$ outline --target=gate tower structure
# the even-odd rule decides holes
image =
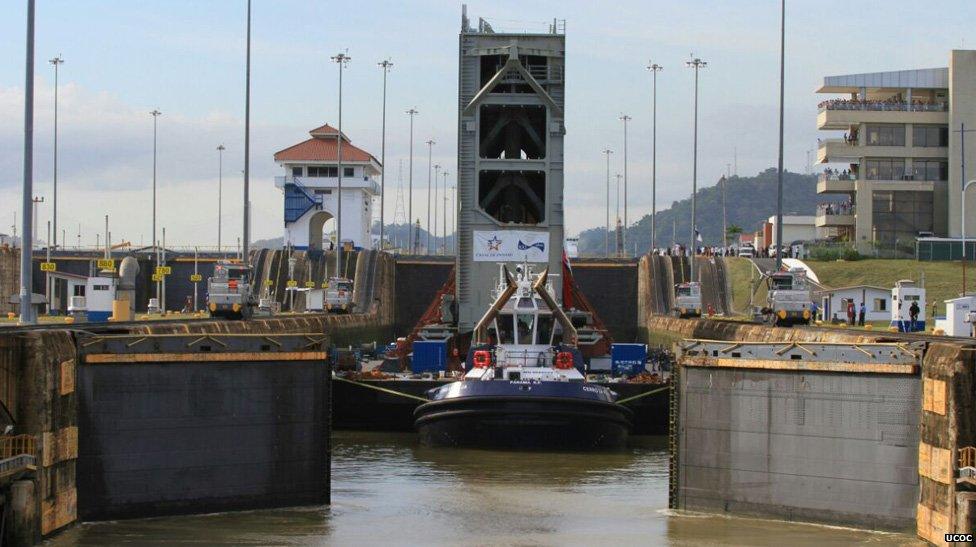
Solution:
[[[488,21],[481,19],[472,27],[464,6],[459,37],[458,126],[458,247],[456,274],[459,333],[470,332],[492,301],[491,291],[497,281],[498,263],[508,263],[510,270],[524,262],[532,263],[537,272],[548,266],[555,296],[563,294],[561,270],[564,235],[564,175],[565,23],[556,19],[534,32],[522,28],[517,32],[496,31]]]

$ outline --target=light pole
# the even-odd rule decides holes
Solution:
[[[698,92],[699,70],[707,66],[708,63],[699,58],[694,58],[686,62],[686,67],[693,68],[695,73],[694,107],[693,150],[693,184],[691,200],[691,245],[689,246],[690,256],[690,267],[689,271],[691,280],[695,281],[695,258],[697,246],[696,233],[696,205],[697,183],[697,148],[698,118]]]
[[[414,220],[412,215],[413,193],[412,177],[413,175],[413,157],[414,129],[414,116],[419,113],[414,107],[405,112],[410,116],[409,160],[408,187],[408,207],[407,224],[409,253],[415,253],[415,246],[413,224]]]
[[[447,255],[448,253],[447,238],[448,234],[447,227],[447,220],[448,216],[447,212],[449,203],[448,196],[448,186],[447,182],[448,176],[448,171],[445,169],[442,173],[444,178],[443,183],[443,199],[444,201],[442,211],[442,250],[443,248],[442,254]]]
[[[781,49],[780,62],[779,127],[778,161],[777,182],[776,242],[776,271],[782,270],[783,240],[783,182],[784,160],[784,91],[785,69],[785,0],[781,0]]]
[[[624,165],[623,174],[624,189],[623,220],[623,226],[620,238],[622,247],[626,249],[626,231],[628,227],[627,200],[628,202],[628,143],[627,134],[628,122],[632,119],[629,115],[623,114],[619,118],[623,123],[623,161]],[[618,221],[619,219],[619,209],[618,211]]]
[[[439,189],[440,172],[441,166],[438,164],[434,164],[434,195],[433,216],[434,214],[433,223],[434,254],[437,254],[437,250],[439,246],[436,240],[437,240],[439,229],[438,231]]]
[[[606,222],[605,245],[605,253],[606,257],[609,257],[609,243],[610,221],[610,155],[614,152],[608,148],[603,151],[606,156]]]
[[[385,219],[385,144],[386,122],[386,109],[387,103],[386,99],[387,91],[387,75],[393,64],[388,58],[377,64],[383,69],[383,93],[382,116],[381,143],[381,160],[382,168],[381,175],[380,220],[379,247],[382,251],[384,247]]]
[[[31,324],[35,322],[31,300],[32,288],[32,245],[33,237],[31,220],[33,181],[32,177],[33,157],[33,106],[34,84],[33,72],[34,58],[34,34],[35,4],[34,0],[28,0],[27,13],[25,76],[24,152],[22,203],[22,238],[20,268],[20,323]]]
[[[56,237],[57,233],[57,193],[58,171],[58,87],[59,65],[65,62],[59,55],[49,61],[54,67],[54,127],[53,160],[53,236],[55,249],[57,245]],[[65,243],[62,237],[62,245]]]
[[[431,204],[432,187],[431,186],[432,181],[431,177],[432,171],[432,146],[437,143],[432,139],[425,142],[428,146],[428,181],[427,204],[427,216],[426,229],[427,233],[425,238],[426,244],[425,254],[430,254]]]
[[[650,63],[646,68],[652,72],[652,172],[652,201],[651,224],[651,249],[656,248],[656,147],[656,87],[657,73],[664,68],[656,63]]]
[[[248,0],[246,16],[246,66],[245,89],[245,121],[243,187],[243,216],[241,258],[242,264],[247,265],[249,261],[250,204],[249,193],[249,177],[250,171],[249,167],[250,135],[250,84],[251,62],[251,0]]]
[[[217,241],[218,255],[220,255],[222,248],[222,155],[225,149],[225,145],[221,144],[217,146],[218,156],[218,228]]]
[[[616,205],[615,234],[615,254],[618,256],[622,256],[623,246],[620,211],[620,186],[622,175],[618,172],[616,175],[616,186],[615,191],[616,197],[615,201]]]
[[[44,203],[45,199],[43,196],[35,196],[32,200],[33,209],[32,210],[32,217],[33,221],[32,226],[32,230],[33,234],[37,234],[38,232],[37,224],[38,218],[37,210],[40,203]],[[29,243],[29,248],[32,252],[34,249],[34,243],[33,238]]]
[[[728,180],[728,176],[724,176],[720,179],[722,190],[723,233],[722,237],[723,241],[723,250],[728,249],[727,232],[727,218],[726,195],[727,194],[726,189]]]
[[[337,149],[338,173],[338,178],[336,234],[337,247],[336,256],[336,269],[337,275],[341,275],[342,270],[341,266],[342,254],[342,234],[341,230],[342,226],[342,178],[343,174],[342,157],[342,85],[343,69],[351,59],[346,53],[342,52],[330,58],[339,66],[338,120]]]
[[[966,192],[971,185],[976,184],[976,179],[968,181],[963,187],[962,192],[961,206],[962,250],[962,296],[967,296],[966,267],[967,257],[966,250],[967,239],[966,230],[966,220],[965,210]]]
[[[156,224],[157,202],[157,124],[158,116],[162,114],[157,108],[150,112],[153,117],[153,168],[152,191],[152,240],[155,247],[156,240]]]

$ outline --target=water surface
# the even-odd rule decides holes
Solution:
[[[296,508],[81,524],[48,543],[55,545],[147,545],[172,544],[225,545],[422,545],[451,544],[484,545],[814,545],[920,545],[912,536],[774,521],[693,514],[675,514],[667,510],[668,459],[665,437],[641,437],[623,452],[579,454],[438,449],[419,447],[413,434],[336,432],[334,436],[332,506]]]

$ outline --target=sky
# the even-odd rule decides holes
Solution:
[[[66,62],[59,68],[59,228],[67,230],[67,244],[92,245],[109,214],[113,239],[149,244],[151,236],[153,109],[158,107],[158,226],[166,226],[168,245],[216,244],[218,165],[217,145],[223,144],[223,244],[235,243],[242,225],[245,0],[38,0],[36,16],[34,194],[46,198],[38,207],[39,240],[51,215],[53,160],[53,66],[47,61],[60,53]],[[602,149],[611,148],[611,176],[624,171],[622,113],[631,116],[628,133],[628,211],[632,223],[651,210],[651,77],[645,67],[650,60],[665,67],[658,75],[657,157],[658,209],[691,194],[694,72],[683,65],[692,53],[709,63],[700,75],[698,185],[712,186],[733,162],[739,175],[748,176],[776,164],[779,67],[779,2],[772,0],[613,1],[471,1],[467,12],[474,22],[481,16],[501,29],[541,29],[554,18],[566,19],[567,69],[565,187],[567,234],[600,225],[604,216],[606,165]],[[425,215],[427,165],[424,141],[434,139],[433,162],[445,166],[452,181],[456,163],[457,45],[461,4],[436,0],[335,2],[324,0],[253,0],[251,146],[252,239],[278,237],[283,233],[282,198],[272,179],[282,171],[273,161],[273,153],[307,138],[307,131],[325,122],[337,124],[338,69],[329,57],[347,49],[352,60],[344,74],[343,129],[353,143],[380,157],[382,72],[377,63],[387,57],[394,63],[388,82],[386,219],[394,220],[400,161],[406,195],[409,144],[408,108],[415,107],[414,216]],[[791,0],[787,5],[785,132],[785,166],[803,173],[816,146],[817,88],[825,75],[946,66],[951,48],[976,47],[976,38],[964,39],[976,12],[972,0],[945,0],[926,7],[903,0],[853,3],[843,0]],[[22,198],[26,0],[9,0],[0,5],[0,232],[10,233]]]

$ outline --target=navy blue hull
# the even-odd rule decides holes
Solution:
[[[415,409],[415,424],[424,445],[437,446],[524,449],[603,450],[625,447],[631,426],[631,410],[615,403],[616,394],[605,387],[582,383],[554,382],[467,381],[453,383],[431,392],[432,401]]]

